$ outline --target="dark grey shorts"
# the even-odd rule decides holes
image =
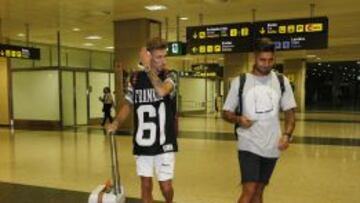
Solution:
[[[268,184],[269,181],[276,164],[277,160],[277,158],[266,158],[247,151],[239,151],[238,154],[239,161],[240,165],[241,179],[241,183],[252,182],[258,182]]]

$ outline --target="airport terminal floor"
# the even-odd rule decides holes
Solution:
[[[74,203],[86,202],[90,191],[110,177],[110,165],[108,137],[99,126],[87,126],[54,131],[15,130],[14,132],[7,128],[0,128],[0,203],[18,202],[27,203],[55,203],[59,202]],[[290,148],[282,154],[269,185],[265,193],[265,203],[331,203],[358,202],[360,198],[360,124],[360,114],[320,113],[298,114],[294,141]],[[178,139],[180,150],[177,155],[174,185],[176,203],[226,203],[235,202],[241,189],[237,159],[236,144],[232,132],[234,127],[218,118],[212,117],[195,116],[180,118],[180,131]],[[121,181],[125,188],[126,194],[130,203],[140,202],[139,181],[135,173],[135,162],[132,154],[131,135],[120,135],[115,137],[119,148],[118,153],[120,164]],[[162,203],[162,198],[159,188],[154,183],[154,199]]]

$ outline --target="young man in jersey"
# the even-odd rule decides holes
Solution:
[[[137,173],[141,181],[141,196],[143,203],[153,203],[152,190],[152,178],[155,173],[159,182],[160,188],[165,199],[166,203],[172,203],[174,192],[172,185],[175,161],[175,152],[177,151],[176,130],[176,83],[176,75],[166,69],[167,42],[159,38],[154,38],[147,43],[147,47],[140,50],[140,58],[143,70],[135,73],[131,76],[130,80],[125,98],[126,102],[121,108],[117,116],[112,125],[110,125],[108,131],[113,132],[121,125],[132,109],[134,110],[134,123],[133,152],[136,158]]]
[[[295,125],[295,114],[294,109],[296,105],[293,93],[288,79],[284,76],[284,92],[281,91],[281,86],[279,78],[272,70],[275,60],[275,47],[270,39],[264,38],[257,41],[255,48],[255,62],[252,72],[246,74],[246,78],[241,97],[241,107],[242,111],[241,115],[235,114],[236,110],[239,106],[239,95],[240,81],[238,77],[233,80],[223,108],[223,118],[227,121],[239,125],[236,130],[238,141],[238,154],[240,166],[242,188],[242,192],[237,203],[262,203],[264,190],[271,176],[280,152],[288,148]],[[283,111],[285,115],[285,124],[283,133],[281,133],[279,118],[279,110]]]

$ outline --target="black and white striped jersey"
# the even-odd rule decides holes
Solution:
[[[167,71],[163,71],[158,75],[161,80],[173,83],[174,87],[171,93],[167,96],[161,97],[157,94],[145,71],[140,71],[132,74],[130,79],[125,97],[128,102],[132,103],[134,108],[134,125],[133,148],[133,153],[136,155],[155,155],[170,152],[176,152],[178,149],[176,138],[177,133],[176,104],[176,90],[177,78],[175,72]]]

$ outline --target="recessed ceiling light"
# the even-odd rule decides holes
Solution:
[[[90,14],[94,16],[107,16],[111,15],[111,11],[107,10],[93,10],[95,11],[91,11]]]
[[[112,46],[109,46],[104,48],[108,49],[114,49],[114,47]]]
[[[85,43],[82,45],[87,46],[94,46],[94,44],[92,43]]]
[[[180,17],[180,20],[187,21],[185,20],[189,20],[189,18],[187,17]]]
[[[150,11],[154,11],[165,10],[167,9],[167,7],[163,5],[158,5],[154,4],[156,5],[150,5],[143,7],[146,9]]]
[[[97,35],[91,35],[86,37],[85,38],[85,39],[94,40],[102,39],[102,37]]]
[[[81,31],[79,30],[81,29],[76,27],[71,30],[75,32]]]
[[[307,58],[315,58],[317,56],[315,55],[309,54],[311,55],[306,55]]]
[[[18,33],[17,36],[20,37],[24,37],[27,36],[23,33]]]

